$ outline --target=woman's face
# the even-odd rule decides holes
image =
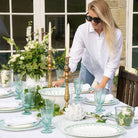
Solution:
[[[91,22],[93,27],[95,30],[96,31],[104,30],[103,29],[102,21],[98,22],[100,23],[95,23],[93,19]],[[95,18],[99,18],[97,14],[92,10],[87,11],[90,13],[88,15],[92,17],[92,18],[97,17]]]

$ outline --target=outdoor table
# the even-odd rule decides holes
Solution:
[[[64,116],[65,115],[61,115],[53,118],[53,125],[57,126],[55,127],[57,128],[53,129],[53,133],[47,134],[42,134],[41,132],[44,128],[42,127],[30,130],[22,131],[13,131],[1,130],[0,128],[0,138],[46,138],[44,137],[51,138],[57,138],[55,137],[61,138],[70,137],[72,136],[65,135],[62,131],[61,133],[61,128],[64,127],[64,124],[71,123],[78,123],[82,121],[85,121],[85,119],[80,121],[70,121],[65,119]],[[135,123],[135,124],[134,128],[128,129],[126,129],[126,133],[123,134],[119,136],[116,136],[116,138],[137,138],[138,136],[138,123]],[[15,117],[21,115],[23,111],[19,111],[15,112],[5,113],[0,112],[0,120],[4,119],[8,117]],[[115,106],[118,106],[125,105],[124,103],[120,102],[120,103],[113,105],[107,105],[102,107],[105,109],[105,112],[110,112],[114,110]],[[94,112],[95,110],[95,106],[84,104],[83,102],[79,102],[84,109],[88,112]],[[9,101],[15,100],[15,97],[13,96],[11,97],[5,98],[1,98],[0,101]],[[116,122],[112,120],[108,119],[107,122],[108,123],[116,124]],[[90,118],[87,118],[86,121],[90,122],[90,121],[94,122],[96,121]],[[86,97],[90,95],[91,94],[81,94],[81,96],[86,96]],[[32,115],[36,115],[37,113],[34,111],[32,111]],[[30,116],[29,114],[28,116]]]

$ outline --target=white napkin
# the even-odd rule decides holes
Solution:
[[[35,117],[31,116],[19,116],[15,117],[12,117],[8,118],[5,120],[5,124],[14,126],[15,127],[20,127],[23,126],[21,127],[25,126],[30,125],[32,124],[30,123],[37,122],[37,119]]]
[[[88,92],[90,87],[90,85],[86,83],[87,84],[83,84],[82,88],[82,92]]]
[[[113,101],[113,97],[114,98],[112,94],[107,94],[109,95],[106,95],[104,104],[105,103],[107,103],[111,101],[112,99]],[[88,96],[88,100],[92,102],[94,102],[94,94],[91,94],[89,98]]]
[[[0,86],[0,96],[9,94],[10,92],[14,91],[14,87],[2,88]]]
[[[5,89],[1,88],[0,89],[0,95],[4,95],[8,94],[8,93]]]
[[[12,101],[9,102],[5,101],[7,102],[0,102],[0,110],[3,109],[1,110],[6,110],[10,108],[10,109],[14,109],[18,107],[20,104],[19,102],[10,102]]]
[[[108,96],[107,94],[105,98],[105,102],[107,102],[107,103],[111,101],[112,99],[113,101],[113,97],[114,98],[112,94],[108,94]]]

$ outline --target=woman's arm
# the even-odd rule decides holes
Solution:
[[[63,84],[65,80],[65,72],[63,72],[62,78],[60,80],[54,81],[52,82],[52,86],[55,87],[56,86],[57,87],[61,87]],[[70,76],[71,72],[69,72],[69,74]]]
[[[104,76],[102,81],[97,85],[96,84],[95,88],[99,88],[104,89],[109,79],[108,77]]]

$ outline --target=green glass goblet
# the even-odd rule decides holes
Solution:
[[[33,95],[32,93],[26,92],[25,94],[24,92],[22,99],[24,108],[24,112],[21,114],[27,115],[31,114],[30,110],[31,106],[31,102]]]
[[[36,90],[36,86],[28,86],[27,89],[28,87],[28,92],[31,93],[32,93],[31,106],[32,109],[35,108],[35,98]]]
[[[49,134],[47,133],[52,133],[51,123],[52,121],[53,116],[54,106],[53,107],[54,103],[55,102],[52,102],[48,105],[47,103],[45,107],[41,107],[40,109],[43,125],[44,123],[45,129],[45,130],[40,131],[43,133]]]
[[[103,108],[103,104],[105,100],[106,93],[103,89],[97,88],[98,89],[94,89],[94,98],[96,109],[96,114],[100,114],[99,115],[103,113],[101,112],[105,111],[101,108]]]
[[[21,95],[23,91],[24,87],[24,82],[22,81],[16,81],[14,82],[15,90],[15,91],[17,95],[15,99],[17,100],[21,100]]]
[[[76,101],[80,101],[83,100],[83,97],[80,96],[81,90],[82,92],[83,81],[81,79],[77,78],[76,77],[73,81],[76,95],[75,98]]]
[[[46,107],[52,107],[54,113],[54,108],[55,104],[53,103],[55,103],[55,99],[46,99],[45,101]],[[52,129],[55,129],[56,127],[52,125],[52,119],[51,121],[50,119],[51,122],[50,123],[51,125],[50,125]]]

